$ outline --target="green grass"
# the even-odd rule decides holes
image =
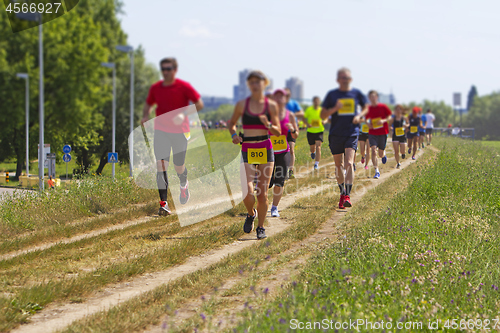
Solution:
[[[489,328],[494,329],[494,318],[498,319],[500,268],[500,158],[494,149],[482,147],[480,143],[449,139],[439,139],[435,144],[442,150],[435,163],[421,166],[421,172],[412,178],[409,187],[387,203],[387,207],[372,218],[363,220],[345,233],[345,240],[316,257],[298,280],[292,284],[287,294],[262,309],[246,312],[246,319],[234,330],[251,332],[290,331],[299,322],[321,322],[326,318],[334,323],[360,319],[373,322],[391,322],[393,329],[399,323],[422,322],[425,330],[429,320],[440,320],[439,329],[446,329],[446,324],[453,325],[452,319],[464,320],[489,319]],[[358,326],[361,331],[367,330],[365,326]]]
[[[500,141],[481,141],[482,144],[486,146],[495,148],[500,151]]]

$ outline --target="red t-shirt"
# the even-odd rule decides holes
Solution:
[[[365,119],[372,119],[372,124],[375,129],[369,129],[369,134],[374,135],[387,135],[389,132],[388,124],[386,121],[381,127],[378,123],[377,119],[381,120],[386,118],[392,115],[392,111],[384,104],[380,103],[375,106],[370,105]]]
[[[150,88],[146,103],[151,106],[157,104],[156,117],[163,115],[162,117],[155,119],[155,129],[161,130],[166,132],[175,133],[186,133],[190,131],[188,117],[185,117],[183,123],[175,125],[172,119],[180,113],[177,112],[170,112],[188,106],[190,102],[195,103],[200,99],[200,94],[187,82],[179,79],[175,79],[174,83],[168,86],[163,86],[163,81],[159,81],[153,84]],[[171,114],[165,115],[163,114],[170,113]]]

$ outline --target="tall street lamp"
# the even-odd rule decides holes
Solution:
[[[129,53],[130,57],[131,64],[130,85],[130,134],[132,134],[134,128],[134,49],[132,46],[124,45],[115,46],[117,50],[122,52]],[[133,177],[133,144],[134,146],[133,134],[130,137],[129,157],[130,161],[130,177]]]
[[[25,111],[26,123],[26,176],[29,177],[29,75],[26,73],[17,73],[17,78],[25,79],[26,80],[25,101],[25,105],[26,113]]]
[[[115,63],[101,63],[101,65],[107,68],[111,68],[113,71],[113,90],[112,111],[112,153],[115,153],[115,147],[116,125],[116,72]],[[117,163],[112,163],[112,174],[113,180],[115,177],[115,164]]]
[[[39,32],[39,154],[38,158],[39,164],[39,188],[42,192],[44,189],[44,163],[45,159],[44,152],[44,86],[43,79],[44,75],[43,54],[43,34],[42,13],[17,13],[16,17],[23,20],[34,21],[38,22]]]

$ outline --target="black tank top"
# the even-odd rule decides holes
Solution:
[[[267,130],[268,128],[259,120],[259,115],[265,114],[270,122],[270,116],[269,109],[268,100],[269,99],[265,98],[265,102],[264,109],[261,113],[256,115],[251,113],[249,109],[249,105],[250,97],[248,97],[245,102],[245,106],[242,118],[242,125],[243,129],[262,129]]]
[[[409,118],[410,126],[419,126],[420,124],[420,117],[417,116],[417,117],[410,116]]]
[[[394,116],[393,127],[394,128],[403,127],[405,124],[405,119],[403,117],[399,120],[396,120]]]

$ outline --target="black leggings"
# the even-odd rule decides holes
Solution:
[[[270,183],[269,188],[275,186],[284,187],[285,180],[288,178],[288,166],[290,163],[290,154],[288,151],[287,153],[275,154],[275,162],[273,172]]]

